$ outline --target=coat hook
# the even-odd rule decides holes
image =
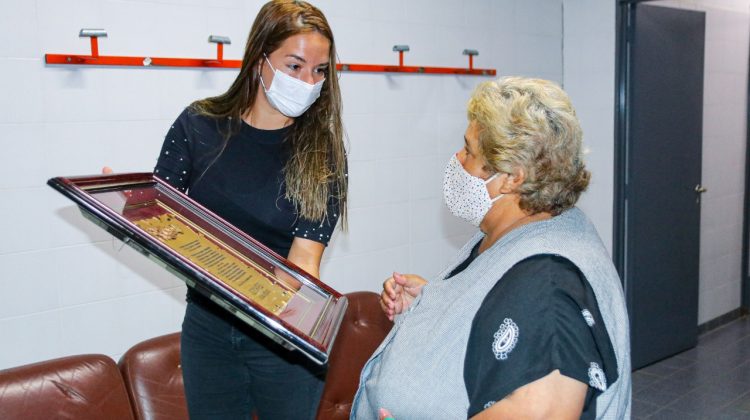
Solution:
[[[226,36],[215,35],[211,34],[208,39],[208,42],[217,44],[217,61],[223,61],[223,44],[231,44],[230,38]]]
[[[410,51],[410,49],[408,45],[394,45],[392,50],[395,52],[399,52],[399,66],[403,68],[403,53],[406,52]]]
[[[107,37],[107,32],[103,29],[93,29],[85,28],[80,30],[79,37],[90,37],[91,53],[91,57],[99,57],[98,44],[98,37]]]
[[[472,49],[464,49],[462,54],[464,55],[468,55],[469,57],[469,71],[473,70],[473,57],[479,54],[478,50]]]

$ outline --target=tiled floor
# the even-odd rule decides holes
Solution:
[[[633,419],[750,419],[750,317],[745,316],[726,325],[701,335],[695,348],[641,369],[633,373]]]

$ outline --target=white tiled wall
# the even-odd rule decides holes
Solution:
[[[101,352],[117,357],[139,340],[179,330],[183,308],[184,284],[81,217],[74,205],[44,184],[50,176],[96,174],[105,163],[122,172],[151,170],[167,128],[185,105],[195,99],[224,91],[236,74],[234,70],[160,69],[46,66],[43,53],[88,53],[89,41],[77,37],[80,28],[105,28],[110,36],[99,41],[100,54],[212,57],[216,47],[206,42],[209,34],[227,35],[234,43],[225,49],[225,58],[240,59],[247,31],[262,1],[229,0],[0,0],[0,113],[0,260],[0,368],[81,352]],[[322,278],[341,291],[376,290],[392,270],[434,275],[473,230],[449,216],[441,201],[441,185],[444,163],[462,145],[466,102],[479,77],[345,73],[341,77],[350,153],[351,206],[349,232],[337,232],[323,262]],[[608,243],[611,229],[611,170],[614,2],[546,0],[418,0],[321,0],[317,3],[327,15],[335,32],[342,63],[397,63],[393,44],[410,44],[405,64],[465,67],[464,47],[480,50],[474,66],[497,69],[500,75],[517,74],[547,78],[567,84],[584,124],[595,182],[583,203]],[[563,25],[563,2],[566,16],[572,23]]]
[[[564,72],[563,81],[565,89],[572,99],[584,131],[584,144],[587,151],[587,167],[592,173],[592,178],[588,189],[579,202],[579,206],[583,209],[596,226],[603,241],[611,253],[612,240],[614,164],[614,119],[616,12],[614,2],[595,0],[564,1],[564,46],[563,50]]]
[[[738,308],[741,300],[741,281],[744,184],[747,119],[748,41],[750,37],[750,0],[693,0],[689,1],[660,1],[655,4],[704,11],[706,12],[702,183],[708,190],[701,198],[699,322],[703,323]]]

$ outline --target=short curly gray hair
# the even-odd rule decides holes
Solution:
[[[474,90],[468,106],[468,119],[479,125],[479,148],[489,170],[501,173],[514,173],[518,168],[525,172],[525,180],[519,188],[520,208],[530,214],[546,212],[556,215],[572,207],[589,184],[590,173],[585,167],[582,156],[582,131],[574,109],[566,93],[556,84],[546,80],[515,77],[505,77],[482,83]]]

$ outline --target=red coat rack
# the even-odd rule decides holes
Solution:
[[[45,60],[46,64],[63,65],[127,66],[144,67],[197,67],[220,68],[240,68],[242,60],[224,60],[223,55],[223,48],[225,44],[231,44],[229,37],[210,35],[208,41],[217,45],[217,51],[216,58],[203,59],[199,58],[173,58],[142,56],[108,56],[99,54],[98,38],[107,36],[107,32],[102,29],[81,29],[78,37],[89,37],[91,45],[91,55],[63,54],[45,54]],[[399,53],[399,65],[361,64],[337,64],[337,70],[351,72],[378,72],[401,73],[434,74],[448,74],[490,76],[496,76],[496,69],[478,69],[473,67],[473,57],[479,54],[477,50],[464,49],[463,54],[469,57],[469,68],[410,66],[404,66],[404,52],[409,51],[409,45],[395,45],[392,50]]]

